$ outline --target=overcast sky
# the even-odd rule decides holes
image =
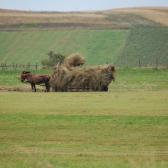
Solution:
[[[153,6],[159,6],[168,7],[168,0],[0,0],[0,8],[10,9],[29,10],[42,11],[40,10],[49,11],[81,11],[90,10],[100,10],[116,8],[133,7]]]

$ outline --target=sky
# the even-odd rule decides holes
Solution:
[[[101,10],[117,8],[132,7],[136,7],[153,6],[151,7],[157,6],[168,7],[168,0],[0,0],[0,8],[7,9],[29,10],[32,11],[80,11],[97,10]]]

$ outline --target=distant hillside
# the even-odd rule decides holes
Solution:
[[[40,64],[42,59],[47,58],[47,53],[52,50],[57,53],[61,53],[67,55],[77,52],[81,54],[86,57],[87,64],[100,64],[111,63],[121,67],[130,67],[147,66],[151,67],[160,66],[168,67],[168,28],[139,27],[128,30],[79,30],[81,29],[73,30],[59,30],[55,31],[51,30],[45,31],[32,31],[0,32],[0,64],[3,63],[13,64],[14,63],[21,64],[36,63]]]
[[[99,64],[112,63],[116,62],[116,61],[121,49],[124,45],[129,31],[125,30],[82,30],[76,29],[78,30],[73,30],[41,31],[32,31],[0,32],[0,64],[3,63],[14,64],[12,63],[19,64],[36,63],[40,64],[42,59],[47,59],[47,53],[52,50],[57,53],[61,53],[67,55],[78,52],[86,57],[87,64]]]
[[[129,8],[127,9],[121,9],[104,11],[90,12],[30,12],[22,11],[6,10],[0,9],[0,29],[19,29],[32,28],[45,29],[68,28],[72,28],[76,27],[81,28],[108,28],[116,28],[114,29],[121,28],[119,29],[131,28],[137,26],[168,26],[168,8]]]
[[[158,24],[162,26],[168,26],[168,7],[156,8],[156,7],[154,8],[128,8],[122,9],[110,10],[105,13],[109,15],[113,21],[113,19],[119,22],[122,22],[122,24],[127,23],[128,25],[128,27],[134,25],[154,25]]]
[[[111,22],[106,19],[106,15],[103,14],[98,12],[99,13],[89,12],[39,12],[28,12],[20,11],[4,10],[0,10],[0,27],[3,28],[9,28],[14,29],[19,28],[23,29],[24,28],[36,28],[40,29],[57,28],[72,28],[76,27],[99,28],[105,27],[107,28],[111,28]]]
[[[168,28],[151,28],[148,27],[144,28],[135,28],[130,31],[125,44],[117,61],[116,64],[122,66],[134,67],[143,66],[150,66],[154,67],[157,66],[161,66],[168,67]]]
[[[19,64],[36,63],[40,64],[42,59],[46,58],[48,52],[52,50],[57,53],[68,55],[75,52],[78,52],[85,56],[88,64],[99,64],[112,63],[118,66],[127,66],[131,67],[144,66],[168,66],[168,8],[132,8],[128,9],[122,9],[92,12],[69,12],[65,13],[61,12],[28,12],[24,11],[0,10],[0,63],[15,63]]]

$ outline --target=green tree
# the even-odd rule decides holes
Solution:
[[[63,62],[65,58],[65,56],[59,53],[55,53],[52,51],[51,51],[46,55],[48,55],[48,59],[45,59],[41,61],[42,65],[45,66],[51,67],[59,63],[63,63]]]

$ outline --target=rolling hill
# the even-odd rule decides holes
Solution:
[[[17,32],[19,31],[13,32],[0,32],[0,63],[7,63],[11,64],[16,63],[22,64],[33,63],[41,63],[41,59],[47,58],[47,54],[49,51],[53,51],[57,53],[61,53],[67,55],[77,52],[85,56],[88,64],[95,64],[114,63],[118,56],[120,51],[121,46],[124,46],[125,41],[128,34],[128,30],[82,30],[76,29],[78,30],[63,30],[51,31],[53,30],[47,31],[27,31]]]
[[[121,55],[117,57],[117,61],[116,64],[121,66],[136,67],[140,66],[149,67],[157,67],[159,66],[168,67],[168,28],[156,27],[140,27],[138,28],[131,29],[131,30],[127,38],[125,45],[122,50],[120,54]]]
[[[115,17],[120,18],[116,21],[123,23],[121,24],[127,23],[129,28],[129,26],[137,25],[148,26],[158,25],[167,27],[168,25],[168,7],[149,8],[145,7],[147,8],[129,8],[121,9],[111,10],[106,13],[112,18],[111,20],[113,21],[113,17],[115,21]]]
[[[144,25],[149,26],[168,26],[168,8],[158,8],[138,8],[120,9],[104,11],[86,12],[31,12],[10,10],[6,10],[0,9],[0,29],[11,29],[36,28],[41,29],[72,28],[76,27],[81,28],[118,28],[130,28],[136,26]]]
[[[128,9],[120,9],[103,11],[87,12],[34,12],[22,11],[6,10],[0,9],[0,63],[17,64],[37,63],[40,64],[42,59],[46,58],[49,51],[51,51],[68,55],[72,53],[78,52],[85,56],[88,64],[97,64],[112,63],[118,66],[129,66],[133,67],[138,66],[168,66],[168,45],[168,8],[132,8]]]

